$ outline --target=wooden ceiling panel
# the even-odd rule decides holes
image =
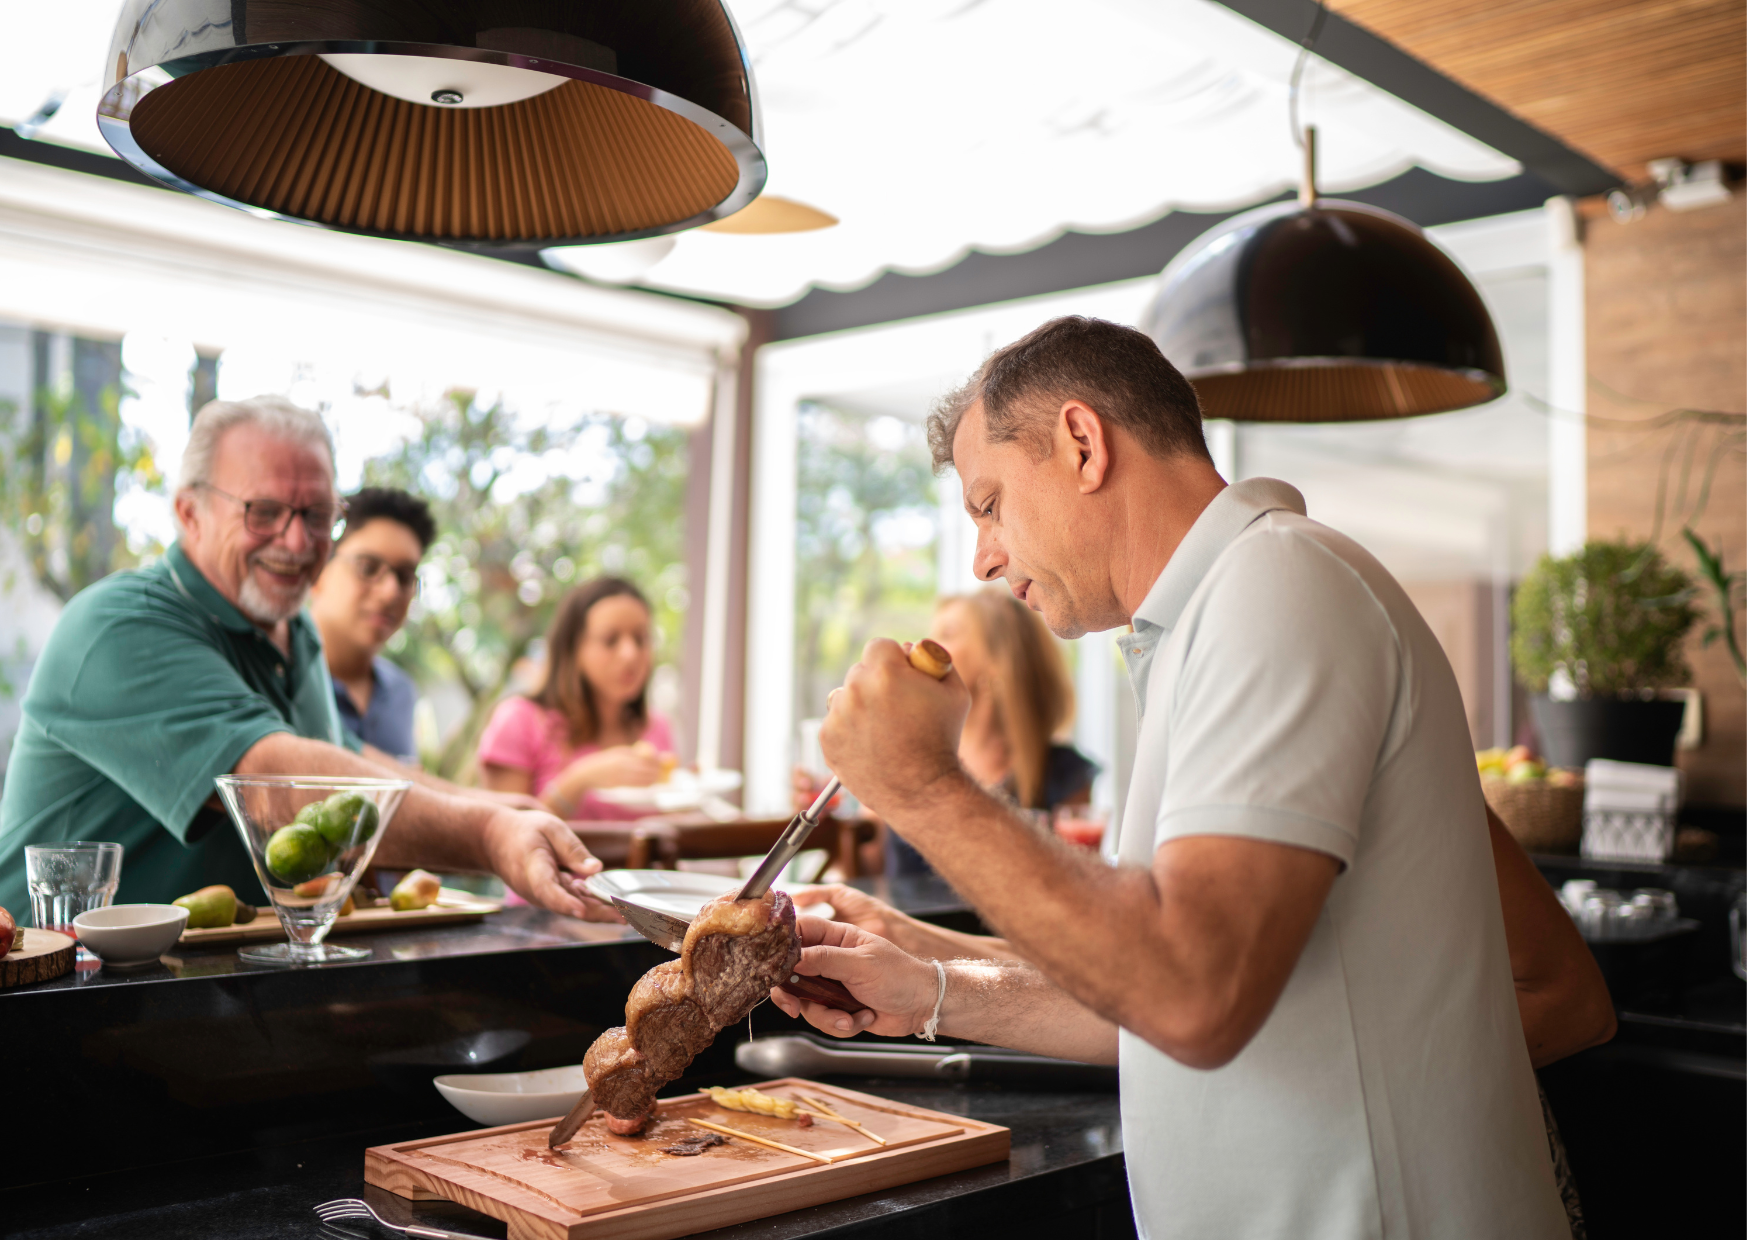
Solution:
[[[1646,161],[1669,156],[1742,162],[1748,155],[1748,77],[1744,52],[1748,31],[1743,0],[1440,0],[1328,0],[1331,10],[1382,37],[1451,78],[1633,181],[1646,179]]]

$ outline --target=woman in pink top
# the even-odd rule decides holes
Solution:
[[[649,605],[635,585],[622,579],[603,576],[574,587],[562,601],[547,637],[547,674],[544,686],[533,695],[508,698],[497,707],[481,738],[478,757],[488,789],[536,795],[559,817],[571,819],[631,819],[640,814],[597,798],[596,788],[653,785],[674,765],[669,721],[647,710],[646,691],[652,667],[652,620]]]

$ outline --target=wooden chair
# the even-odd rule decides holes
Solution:
[[[631,839],[624,863],[626,868],[675,868],[680,860],[722,859],[762,855],[773,846],[791,820],[787,818],[749,819],[719,822],[698,814],[641,820],[632,825]],[[830,817],[823,819],[808,842],[808,847],[830,849],[833,863],[845,877],[858,877],[861,873],[859,846],[874,836],[874,824],[857,820],[840,821]],[[601,853],[604,864],[611,864]]]

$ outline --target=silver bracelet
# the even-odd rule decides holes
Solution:
[[[946,990],[947,978],[944,966],[937,958],[933,963],[937,973],[938,989],[933,1013],[918,1035],[923,1040],[934,1042],[937,1035],[942,1005]]]

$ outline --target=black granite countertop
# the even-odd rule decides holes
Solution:
[[[707,1233],[723,1240],[781,1240],[819,1236],[1008,1236],[1050,1233],[1115,1240],[1133,1235],[1121,1149],[1117,1098],[1111,1093],[1042,1093],[861,1079],[853,1084],[888,1098],[1010,1127],[1013,1148],[1009,1161]],[[334,1198],[363,1196],[391,1221],[414,1222],[491,1237],[505,1236],[504,1223],[449,1202],[411,1202],[363,1185],[363,1150],[374,1145],[469,1129],[471,1123],[452,1116],[455,1122],[400,1124],[117,1173],[85,1175],[0,1195],[0,1231],[19,1240],[70,1240],[74,1237],[127,1237],[131,1240],[255,1240],[302,1235],[339,1237],[348,1233],[322,1228],[311,1207]],[[77,1150],[68,1151],[69,1170],[76,1168]]]
[[[147,971],[81,970],[67,978],[0,995],[10,1063],[6,1109],[18,1138],[0,1162],[0,1233],[9,1236],[247,1237],[324,1234],[310,1208],[323,1200],[366,1194],[397,1218],[501,1237],[504,1225],[446,1203],[410,1203],[362,1185],[365,1148],[478,1127],[442,1102],[430,1078],[444,1071],[532,1069],[576,1062],[601,1030],[622,1020],[626,992],[643,971],[670,956],[621,927],[585,924],[520,907],[469,925],[354,936],[348,942],[373,948],[369,961],[300,969],[262,968],[241,963],[232,946],[177,951]],[[895,1099],[1009,1126],[1014,1149],[1008,1162],[726,1230],[723,1236],[781,1238],[818,1235],[1014,1235],[1048,1224],[1055,1235],[1132,1236],[1115,1093],[857,1080],[847,1082]],[[733,1064],[733,1045],[746,1037],[798,1031],[782,1013],[765,1004],[745,1030],[726,1031],[667,1092],[749,1080]],[[949,887],[934,881],[866,884],[900,908],[961,929],[979,928]]]
[[[334,941],[372,951],[368,960],[328,964],[300,972],[322,974],[441,958],[452,958],[641,940],[633,930],[618,924],[585,923],[524,906],[489,915],[477,923],[417,927],[405,930],[349,935]],[[284,976],[287,968],[246,962],[237,955],[238,944],[177,947],[148,968],[106,969],[96,960],[82,961],[69,976],[0,993],[0,1003],[75,989],[146,986],[158,983],[253,976]],[[945,882],[935,879],[881,879],[860,880],[855,884],[878,895],[893,906],[928,920],[968,920],[964,903]]]

